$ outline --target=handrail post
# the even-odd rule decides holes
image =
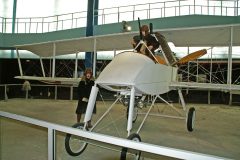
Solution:
[[[166,5],[164,4],[167,2],[164,2],[163,15],[164,18],[165,16]]]
[[[50,128],[48,128],[48,160],[54,160],[56,159],[55,155],[56,151],[55,142],[56,138],[55,137],[55,133],[56,131],[54,129]]]
[[[118,24],[120,21],[120,11],[118,6]]]
[[[1,19],[2,24],[1,22],[2,26],[1,24],[2,28],[2,34],[3,32],[4,20],[3,16],[2,18],[1,16],[2,21]]]
[[[2,160],[2,133],[3,135],[2,126],[2,121],[1,123],[2,117],[0,115],[0,160]]]
[[[56,17],[57,20],[55,21],[57,21],[56,26],[56,32],[58,29],[58,14]]]
[[[151,12],[150,14],[151,8],[150,4],[149,2],[148,9],[148,19],[152,18],[149,16],[151,16]]]
[[[70,100],[73,100],[73,86],[70,86]]]
[[[7,22],[7,18],[5,18],[4,29],[4,33],[6,33],[7,29],[6,30]]]
[[[179,17],[181,14],[181,2],[182,1],[178,0],[179,2],[179,7],[178,5],[179,9]]]
[[[5,101],[9,100],[8,99],[7,92],[7,86],[6,83],[4,88],[6,89],[4,89]],[[0,160],[1,160],[1,159],[0,158]]]
[[[103,8],[102,17],[102,24],[104,24],[105,20],[104,10]]]
[[[135,5],[133,5],[133,22],[135,19]]]
[[[240,1],[235,1],[234,9],[235,8],[234,10],[235,12],[234,16],[238,16],[238,6],[239,8],[238,3]]]
[[[28,99],[28,91],[29,93],[28,88],[25,93],[25,99]]]
[[[31,21],[32,21],[30,17],[29,26],[29,33],[31,33]]]
[[[71,22],[71,30],[73,27],[74,16],[73,12],[71,15],[72,15],[71,19],[72,17]]]
[[[44,31],[44,18],[42,18],[42,34]]]
[[[57,85],[55,85],[55,94],[54,97],[55,95],[55,100],[57,100]]]

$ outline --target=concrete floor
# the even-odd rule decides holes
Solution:
[[[240,154],[239,150],[240,146],[240,106],[215,105],[197,104],[188,104],[187,107],[196,107],[196,113],[195,130],[190,133],[186,130],[185,121],[167,118],[157,117],[149,117],[140,132],[140,135],[143,142],[157,144],[163,146],[170,147],[219,156],[234,159],[240,159]],[[1,126],[0,135],[1,140],[0,153],[0,160],[14,160],[18,159],[31,160],[42,160],[47,159],[47,129],[3,118],[0,121]],[[72,126],[76,120],[75,109],[78,101],[59,100],[19,99],[11,99],[7,101],[0,101],[0,110],[46,121],[68,126]],[[67,154],[64,145],[65,134],[57,132],[56,160],[73,160],[77,159],[90,160],[94,159],[105,160],[112,160],[119,159],[121,153],[114,151],[89,145],[84,153],[77,157],[73,157]],[[96,132],[116,136],[127,137],[126,126],[126,108],[119,103],[113,108],[111,114],[104,119],[95,130]],[[92,118],[95,122],[112,102],[97,102],[97,114]],[[162,112],[167,113],[173,112],[164,104],[159,103],[152,111],[154,113]],[[143,116],[139,115],[137,120],[133,128],[133,132],[137,130]],[[164,157],[157,157],[146,154],[144,159],[171,159]],[[142,109],[141,112],[144,112],[148,109]]]

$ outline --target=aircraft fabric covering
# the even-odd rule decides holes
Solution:
[[[144,55],[138,53],[132,52],[122,52],[113,59],[105,68],[96,80],[96,84],[97,84],[107,89],[110,89],[114,91],[119,90],[126,89],[131,87],[135,87],[137,93],[141,93],[153,95],[165,93],[169,91],[169,82],[176,80],[177,68],[156,63],[155,63],[148,57]]]

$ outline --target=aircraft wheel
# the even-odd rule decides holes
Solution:
[[[65,141],[65,148],[68,154],[72,156],[77,156],[81,154],[86,148],[88,144],[87,142],[86,144],[86,139],[81,137],[69,134],[66,134]],[[77,123],[72,126],[74,128],[76,128],[84,130],[84,123]],[[85,129],[88,130],[88,128]]]
[[[139,142],[141,142],[141,138],[140,137],[137,133],[134,133],[130,135],[127,139]],[[124,147],[123,147],[121,152],[120,159],[121,160],[126,160],[127,158],[127,156],[128,148]],[[129,157],[134,157],[135,160],[140,160],[141,155],[141,151],[134,151],[137,153],[132,153],[128,154]]]
[[[133,111],[133,117],[132,122],[135,123],[137,119],[138,113],[138,109],[135,105]],[[128,120],[128,114],[129,116],[128,112],[129,114],[129,105],[127,109],[127,114],[126,115]]]
[[[192,107],[192,108],[189,109],[187,117],[187,128],[189,132],[192,132],[194,128],[195,117],[196,115],[195,110],[196,109]]]

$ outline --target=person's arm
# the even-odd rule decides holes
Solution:
[[[134,49],[136,46],[136,42],[132,39],[130,43],[131,43]]]
[[[140,49],[140,53],[145,55],[146,53],[146,47],[145,43],[146,45],[146,41],[144,41],[145,44],[142,44],[141,48]]]
[[[78,87],[78,98],[81,99],[84,97],[84,84],[85,86],[84,81],[80,81]]]
[[[156,38],[151,35],[149,35],[149,39],[148,43],[149,41],[148,45],[148,49],[152,51],[152,52],[158,48],[159,48],[159,44],[160,45],[158,41],[157,42]]]

